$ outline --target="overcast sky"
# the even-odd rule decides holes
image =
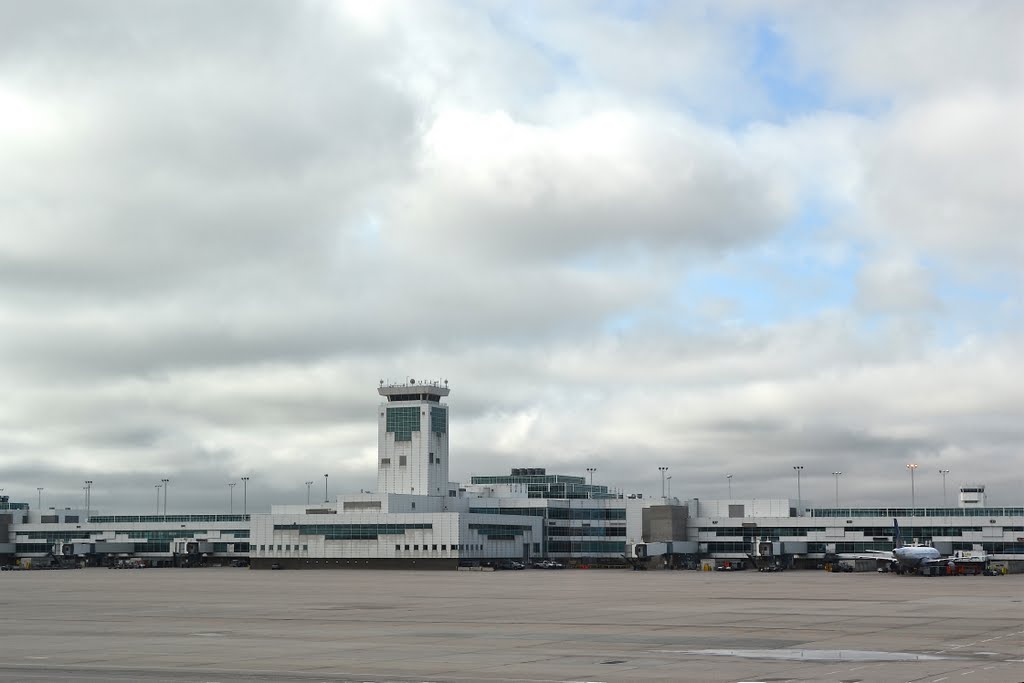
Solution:
[[[248,509],[305,501],[307,479],[319,499],[327,472],[331,496],[375,487],[378,381],[450,380],[452,479],[530,465],[577,476],[596,466],[595,482],[651,494],[660,492],[659,466],[668,466],[673,495],[724,498],[730,472],[734,497],[797,497],[793,466],[803,465],[802,498],[832,505],[837,470],[842,504],[910,505],[909,462],[917,462],[917,504],[942,504],[941,469],[948,469],[949,500],[965,480],[986,483],[992,504],[1024,503],[1024,4],[1017,2],[383,2],[29,2],[0,0],[0,488],[14,499],[52,506],[81,505],[83,480],[93,479],[93,507],[110,512],[148,512],[155,507],[154,483],[170,478],[168,511],[228,511],[229,482],[248,475]]]

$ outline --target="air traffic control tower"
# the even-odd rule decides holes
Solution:
[[[448,459],[448,410],[440,401],[450,393],[446,383],[420,382],[410,378],[407,383],[386,385],[382,382],[377,392],[387,400],[380,405],[378,419],[378,470],[377,493],[443,496],[447,493],[449,468]]]

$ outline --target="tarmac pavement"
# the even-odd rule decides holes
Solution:
[[[226,567],[209,569],[82,570],[5,572],[0,575],[0,681],[477,681],[900,681],[1016,683],[1024,679],[1024,575],[989,577],[927,577],[797,571],[785,573],[593,570],[474,572],[363,571],[359,570],[261,571]]]

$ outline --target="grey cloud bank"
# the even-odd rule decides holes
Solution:
[[[453,477],[533,465],[575,473],[597,466],[596,480],[631,491],[658,491],[658,465],[669,466],[677,496],[724,497],[728,472],[736,495],[796,496],[791,465],[804,464],[804,498],[831,502],[833,470],[843,470],[842,499],[899,504],[910,497],[904,464],[919,461],[918,501],[941,502],[940,466],[951,470],[950,481],[984,480],[996,505],[1024,499],[1022,317],[1024,137],[1017,131],[1024,91],[1013,35],[1024,19],[1016,3],[927,3],[820,10],[815,4],[737,5],[718,15],[697,4],[633,15],[584,3],[550,6],[299,2],[29,4],[0,2],[0,382],[0,488],[17,499],[73,506],[90,478],[96,506],[147,511],[159,478],[172,478],[170,506],[227,509],[227,482],[250,475],[249,508],[305,498],[305,481],[328,479],[332,491],[370,489],[375,481],[375,386],[380,378],[443,377],[451,381]],[[763,74],[820,84],[817,96],[800,99]],[[779,41],[783,62],[767,63],[754,38],[767,30]]]

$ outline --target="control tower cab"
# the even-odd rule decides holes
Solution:
[[[440,402],[450,393],[446,382],[421,382],[411,379],[403,384],[385,384],[382,380],[377,392],[386,400],[378,409],[378,493],[446,496],[449,470],[448,459],[448,406]]]
[[[965,484],[960,488],[959,501],[959,507],[964,508],[986,507],[985,485],[981,484]]]

